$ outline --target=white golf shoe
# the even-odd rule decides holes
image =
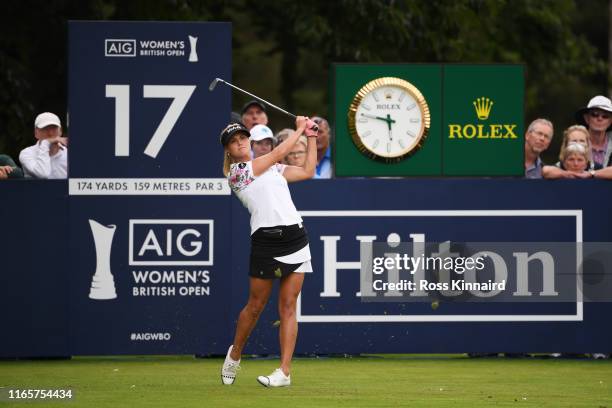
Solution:
[[[280,387],[289,386],[291,382],[291,378],[283,373],[282,369],[278,368],[273,373],[268,376],[260,376],[256,379],[260,384],[266,387]]]
[[[230,354],[233,348],[233,345],[229,347],[224,363],[222,367],[221,374],[222,383],[225,385],[231,385],[234,383],[237,373],[240,368],[240,360],[236,361],[231,358]]]

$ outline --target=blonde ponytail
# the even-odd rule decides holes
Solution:
[[[226,177],[228,176],[230,171],[230,167],[232,163],[231,157],[227,151],[224,151],[223,173],[224,177]]]

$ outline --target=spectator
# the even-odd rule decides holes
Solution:
[[[256,125],[260,124],[263,125],[268,125],[268,118],[266,113],[266,109],[264,104],[256,100],[252,100],[244,105],[241,112],[242,116],[242,122],[249,131]]]
[[[561,152],[571,143],[577,143],[582,145],[587,149],[587,153],[589,157],[589,162],[588,169],[600,169],[602,166],[597,165],[592,161],[590,135],[588,130],[584,126],[580,125],[574,125],[567,128],[564,132],[564,136],[562,141]],[[561,161],[556,164],[560,165]]]
[[[274,147],[274,137],[272,131],[266,126],[262,124],[258,124],[250,129],[250,135],[251,147],[253,154],[253,159],[264,155],[272,151]],[[245,125],[247,128],[249,127]]]
[[[43,179],[63,179],[67,178],[68,138],[62,136],[61,122],[58,116],[49,112],[45,112],[38,115],[35,120],[34,136],[38,140],[35,145],[25,148],[20,152],[19,159],[21,163],[26,177],[31,177]]]
[[[319,126],[317,141],[317,164],[314,179],[326,179],[332,177],[331,158],[330,133],[330,128],[327,120],[321,117],[316,116],[311,119]]]
[[[286,164],[300,167],[304,166],[306,160],[307,144],[307,139],[305,136],[301,136],[296,143],[293,148],[287,155],[284,160]]]
[[[0,180],[4,179],[13,178],[24,178],[23,172],[16,164],[10,156],[2,154],[0,154]]]
[[[591,153],[590,137],[589,133],[585,127],[580,125],[574,125],[565,130],[559,158],[561,160],[553,166],[544,166],[542,170],[543,177],[548,179],[571,178],[591,178],[612,179],[612,167],[602,168],[598,165],[593,163]],[[585,163],[583,166],[583,159]]]
[[[275,136],[275,146],[277,146],[287,139],[294,131],[294,130],[289,128],[285,128],[278,132]]]
[[[525,153],[525,178],[535,179],[542,178],[542,171],[543,163],[539,155],[548,148],[553,137],[554,131],[552,123],[546,119],[538,118],[531,122],[525,135],[525,145],[524,149]]]
[[[560,168],[565,171],[561,174],[556,166],[544,166],[543,172],[543,176],[548,179],[561,178],[604,178],[608,179],[612,178],[612,168],[606,168],[598,170],[589,169],[590,153],[587,146],[579,143],[571,142],[561,151],[560,158]]]
[[[242,123],[242,116],[238,113],[233,111],[231,112],[230,123]]]
[[[591,177],[591,175],[586,175],[590,160],[590,156],[586,146],[579,143],[569,143],[565,148],[560,156],[560,159],[562,167],[582,178]]]
[[[589,171],[601,168],[600,166],[594,164],[591,157],[591,151],[590,136],[588,131],[583,125],[573,125],[565,130],[563,140],[561,145],[560,158],[565,156],[564,151],[569,144],[576,143],[581,145],[586,148],[588,159],[588,163],[587,170]],[[579,177],[573,172],[567,170],[560,159],[554,166],[544,166],[542,170],[543,177],[548,179],[565,178],[574,178]]]
[[[611,159],[612,153],[612,102],[609,98],[599,95],[591,99],[586,107],[581,109],[576,112],[576,119],[578,123],[586,125],[590,133],[591,149],[591,153],[594,163],[602,167],[606,167],[612,165]]]

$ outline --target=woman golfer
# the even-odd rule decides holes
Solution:
[[[250,285],[248,302],[239,315],[234,340],[227,353],[221,372],[222,383],[228,385],[233,384],[239,366],[241,354],[249,336],[266,304],[271,293],[275,279],[280,279],[279,303],[281,364],[271,375],[258,377],[258,382],[267,387],[289,386],[291,362],[297,336],[296,303],[304,278],[303,272],[312,272],[311,259],[307,235],[301,219],[292,201],[287,183],[312,178],[315,170],[317,153],[315,124],[307,118],[299,116],[296,120],[297,129],[287,140],[265,155],[252,159],[250,153],[249,131],[242,124],[232,123],[221,132],[220,141],[224,148],[224,173],[228,178],[230,187],[250,213],[251,247],[249,277]],[[303,133],[308,136],[307,159],[302,167],[278,164],[290,151]]]

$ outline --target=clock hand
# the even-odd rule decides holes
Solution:
[[[388,121],[387,120],[386,118],[373,115],[364,113],[361,113],[361,115],[367,117],[384,121]]]
[[[391,118],[391,114],[390,116],[387,112],[387,118],[384,120],[387,122],[387,126],[389,126],[389,134],[391,134],[391,124],[396,122],[392,119]]]

